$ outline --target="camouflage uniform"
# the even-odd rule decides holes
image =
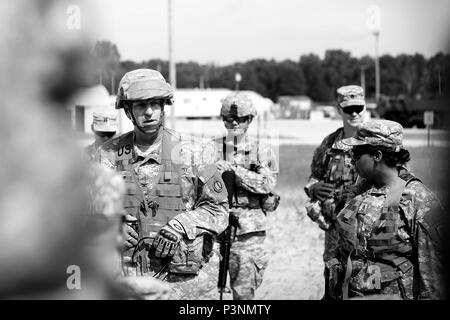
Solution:
[[[207,150],[207,146],[197,141],[192,137],[186,137],[161,126],[155,142],[144,151],[135,142],[135,132],[133,131],[112,139],[98,149],[96,158],[102,164],[120,172],[125,182],[124,207],[128,214],[138,218],[136,229],[139,235],[138,243],[135,247],[125,251],[122,256],[123,272],[125,276],[152,276],[169,283],[173,292],[171,299],[210,299],[217,298],[218,257],[212,250],[215,237],[228,226],[227,193],[221,178],[212,162],[212,149]],[[118,101],[124,97],[132,98],[136,95],[140,95],[138,99],[151,98],[145,94],[162,94],[171,95],[171,89],[159,72],[147,69],[139,69],[126,74],[119,85]],[[171,221],[175,221],[184,229],[183,236],[177,247],[174,255],[162,258],[155,255],[154,240]]]
[[[349,154],[350,147],[342,143],[344,132],[343,128],[339,128],[334,132],[326,137],[315,151],[311,165],[311,175],[305,188],[307,195],[311,197],[309,191],[311,186],[319,181],[323,181],[334,184],[335,188],[339,191],[335,193],[333,198],[321,203],[321,210],[325,219],[329,224],[329,228],[325,233],[325,247],[323,255],[324,263],[336,255],[338,237],[335,226],[335,215],[345,205],[346,197],[344,191],[347,191],[357,182],[358,176],[354,167],[351,162],[351,158]]]
[[[106,279],[110,292],[111,298],[118,299],[142,299],[151,300],[168,299],[171,295],[171,291],[168,285],[152,277],[121,277],[121,259],[120,254],[122,250],[123,242],[123,231],[121,227],[125,212],[123,209],[123,201],[122,196],[125,191],[125,183],[120,175],[108,168],[95,163],[91,163],[89,173],[91,177],[88,186],[89,193],[91,198],[90,205],[88,225],[89,234],[87,235],[90,239],[88,249],[91,253],[92,259],[96,264],[102,277]],[[89,285],[91,283],[83,284],[83,288]]]
[[[179,213],[172,218],[180,222],[186,231],[188,241],[199,241],[207,235],[215,236],[223,231],[228,223],[228,218],[226,202],[226,191],[223,187],[223,183],[220,177],[212,167],[199,162],[199,156],[193,154],[198,152],[191,138],[187,139],[168,129],[163,129],[162,134],[172,140],[186,142],[179,150],[185,161],[178,167],[182,193],[182,206],[177,207]],[[133,189],[133,174],[138,182],[138,190],[142,190],[146,199],[154,198],[153,188],[164,178],[165,169],[161,155],[163,139],[144,152],[135,145],[131,145],[129,154],[126,161],[130,164],[125,168],[117,155],[121,153],[120,142],[126,140],[131,143],[134,141],[132,132],[114,138],[99,148],[97,157],[100,163],[122,173],[123,176],[129,187],[126,193],[131,194],[130,189]],[[216,291],[218,268],[218,258],[209,247],[209,252],[204,252],[202,267],[197,275],[189,275],[173,274],[165,270],[157,277],[174,284],[175,298],[181,299],[186,298],[191,299],[212,298],[211,291]],[[150,266],[150,271],[140,272],[140,268],[124,256],[125,274],[129,276],[144,275],[153,275],[164,266],[160,262]],[[162,227],[167,220],[158,222],[158,211],[169,210],[170,203],[159,203],[159,209],[151,214]],[[131,212],[136,209],[130,201],[124,205]],[[147,237],[154,238],[155,234],[150,231]],[[142,220],[147,221],[140,212],[139,216]],[[194,162],[191,159],[191,155],[195,156]],[[152,257],[150,252],[150,265],[152,262]]]
[[[442,226],[442,208],[434,194],[419,181],[413,178],[395,188],[385,186],[378,188],[372,186],[351,200],[338,215],[339,248],[338,259],[329,262],[340,269],[340,282],[343,298],[373,295],[393,295],[405,299],[442,299],[442,253],[439,248],[440,242],[439,234]],[[343,142],[352,145],[364,144],[389,146],[398,151],[401,147],[402,129],[400,125],[391,121],[379,120],[365,123],[359,127],[355,138],[347,139]]]
[[[248,300],[253,299],[256,290],[262,282],[264,273],[268,265],[268,257],[264,247],[266,224],[266,213],[261,208],[261,198],[271,192],[276,184],[278,172],[278,165],[273,150],[267,146],[260,145],[258,141],[245,134],[239,144],[232,136],[215,139],[216,153],[216,161],[225,160],[236,166],[235,175],[235,193],[229,213],[238,217],[238,223],[232,241],[229,264],[230,282],[234,300]],[[256,115],[256,111],[247,97],[241,94],[231,94],[224,100],[221,115],[227,116],[231,105],[237,105],[235,115],[239,117],[250,115]]]

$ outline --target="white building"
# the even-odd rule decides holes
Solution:
[[[176,89],[174,95],[174,106],[165,106],[165,112],[167,116],[171,116],[171,109],[174,108],[174,114],[176,118],[216,118],[220,116],[220,111],[222,102],[225,97],[233,91],[226,89]]]
[[[122,118],[127,116],[123,112],[115,109],[115,96],[110,96],[106,88],[102,85],[99,85],[79,90],[70,101],[67,107],[68,112],[72,129],[78,132],[90,134],[91,132],[91,126],[93,118],[93,112],[106,109],[112,113],[118,114],[119,133],[128,131],[130,128],[123,128],[121,125],[127,123]]]
[[[234,91],[227,89],[176,89],[174,96],[174,114],[176,118],[218,118],[220,115],[220,111],[223,99]],[[253,91],[246,91],[248,90],[239,92],[246,94],[252,101],[260,116],[267,116],[270,114],[273,104],[272,100],[268,99]],[[165,107],[166,115],[171,115],[171,106]]]

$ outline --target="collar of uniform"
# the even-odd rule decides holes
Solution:
[[[380,188],[377,188],[373,186],[369,191],[369,194],[376,195],[386,195],[390,188],[389,186],[384,186]]]
[[[346,145],[341,141],[344,139],[344,130],[340,130],[337,135],[335,140],[332,146],[332,150],[333,149],[343,150],[346,151],[351,149],[351,147],[352,146]]]
[[[145,159],[145,158],[154,160],[155,161],[160,165],[162,161],[161,157],[162,149],[162,140],[159,136],[156,141],[144,151],[135,143],[134,142],[133,150],[134,148],[134,153],[136,156],[138,160]]]

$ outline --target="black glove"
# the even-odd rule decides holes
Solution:
[[[155,249],[155,256],[163,258],[173,256],[179,244],[183,237],[184,230],[181,224],[176,220],[171,220],[161,229],[155,238],[152,245]]]
[[[310,187],[310,194],[313,200],[314,199],[320,199],[318,200],[323,201],[329,198],[330,198],[334,190],[335,189],[333,184],[327,183],[321,181],[314,184]]]

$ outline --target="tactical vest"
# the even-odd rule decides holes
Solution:
[[[186,209],[183,200],[183,195],[179,173],[182,171],[182,165],[173,163],[171,159],[171,153],[173,149],[180,140],[176,140],[171,137],[167,131],[162,130],[162,145],[161,166],[159,175],[154,186],[149,190],[145,190],[139,181],[133,165],[133,134],[132,132],[122,137],[119,141],[116,154],[116,170],[122,174],[126,186],[126,190],[124,196],[124,208],[127,214],[133,215],[138,218],[138,223],[137,227],[138,235],[138,244],[136,247],[124,252],[124,256],[133,257],[133,261],[139,263],[144,272],[150,269],[157,269],[163,264],[168,264],[162,259],[152,257],[152,249],[151,245],[156,235],[163,226],[174,217]],[[148,265],[148,254],[150,251],[150,265]]]
[[[408,172],[398,176],[407,182],[396,199],[388,205],[386,201],[383,205],[382,212],[379,218],[374,224],[374,229],[370,238],[358,237],[357,229],[358,225],[357,216],[365,213],[366,205],[363,197],[359,195],[349,202],[346,206],[339,214],[337,221],[339,228],[339,233],[343,243],[339,250],[342,258],[347,257],[347,261],[341,261],[347,267],[343,287],[343,299],[348,298],[348,288],[352,275],[352,260],[367,260],[373,262],[375,266],[371,269],[379,271],[379,279],[375,279],[373,290],[380,290],[381,286],[385,286],[399,278],[404,273],[408,272],[413,266],[410,257],[412,250],[412,246],[410,242],[400,238],[398,234],[398,229],[406,225],[401,216],[399,205],[401,194],[408,183],[412,181],[420,181]]]
[[[235,193],[232,199],[232,208],[237,208],[260,209],[261,207],[260,200],[261,196],[257,194],[251,192],[239,186],[235,186]],[[259,163],[258,147],[253,145],[250,150],[238,150],[236,144],[234,147],[234,153],[236,154],[241,153],[241,156],[243,156],[244,162],[239,162],[238,164],[248,170],[256,172],[257,167]],[[223,160],[227,160],[226,137],[223,137],[222,142],[222,147],[221,156]]]
[[[338,190],[336,197],[339,202],[343,187],[344,188],[355,183],[358,175],[354,167],[351,163],[351,158],[349,154],[345,151],[341,149],[335,148],[331,145],[327,154],[325,162],[327,169],[324,179],[325,182],[333,184]]]
[[[343,198],[344,190],[355,183],[358,175],[354,167],[351,163],[351,158],[347,151],[336,148],[334,148],[332,144],[327,146],[329,148],[325,159],[325,163],[327,170],[323,181],[334,185],[335,189],[331,197],[322,202],[321,203],[321,214],[327,222],[335,221],[337,212],[341,210],[345,204],[346,200]]]

